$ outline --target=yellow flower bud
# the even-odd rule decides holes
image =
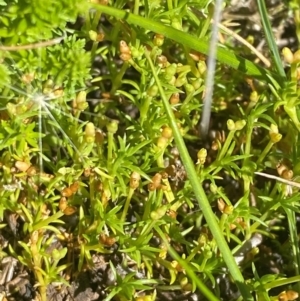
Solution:
[[[298,50],[294,53],[293,59],[293,63],[300,63],[300,49]]]
[[[233,131],[236,130],[236,126],[233,120],[229,119],[227,122],[227,127],[229,131]]]
[[[238,130],[242,130],[246,124],[246,121],[244,120],[239,120],[235,122],[235,129]]]
[[[292,52],[289,48],[285,47],[282,50],[283,57],[285,62],[289,63],[290,65],[293,62],[294,58],[294,56]]]
[[[198,158],[197,164],[204,165],[204,164],[206,160],[207,154],[207,150],[203,148],[202,149],[201,148],[197,154],[197,158]]]
[[[85,130],[85,139],[87,143],[93,143],[95,140],[95,136],[96,132],[95,131],[95,127],[93,123],[90,122],[86,125]]]

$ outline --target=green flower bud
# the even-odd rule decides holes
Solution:
[[[131,52],[131,56],[134,58],[136,58],[140,57],[140,51],[136,48],[132,46],[130,48]]]
[[[207,235],[203,234],[200,234],[200,235],[197,241],[199,245],[200,246],[204,246],[206,245],[208,240]]]
[[[215,194],[216,193],[217,193],[218,188],[217,187],[213,182],[212,184],[211,182],[210,187],[211,192]]]
[[[189,94],[193,93],[195,90],[192,84],[187,84],[189,83],[185,84],[185,87],[184,85],[186,93]]]
[[[165,149],[168,143],[168,139],[164,137],[163,138],[162,136],[158,138],[157,143],[157,147],[162,150]]]
[[[227,127],[229,131],[235,131],[236,130],[236,126],[233,120],[229,119],[227,122]]]
[[[166,206],[163,206],[157,209],[158,210],[153,211],[150,213],[150,217],[154,220],[158,220],[160,219],[166,214],[167,208]]]
[[[249,35],[247,38],[247,42],[252,45],[254,44],[254,36],[253,35]]]
[[[90,30],[89,33],[89,38],[93,41],[97,41],[97,37],[98,35],[96,31]]]
[[[180,76],[176,79],[175,84],[176,87],[182,87],[187,81],[185,74],[184,76]]]
[[[165,72],[164,77],[167,81],[170,81],[175,74],[176,74],[176,70],[177,68],[176,63],[175,65],[174,63],[170,65],[165,68]]]
[[[204,250],[203,255],[206,259],[210,259],[211,258],[213,254],[211,250],[207,248],[207,249]]]
[[[238,130],[242,130],[245,126],[246,125],[246,121],[244,120],[239,120],[235,122],[235,129]]]
[[[200,78],[198,78],[192,81],[191,82],[191,83],[196,91],[198,89],[202,86],[203,83],[203,80]]]
[[[183,277],[180,282],[180,286],[183,287],[188,284],[188,278],[187,277]]]
[[[147,91],[147,95],[151,97],[155,97],[156,96],[158,92],[158,88],[157,85],[153,84],[155,85],[150,86]]]
[[[118,122],[116,121],[112,121],[106,125],[106,127],[109,133],[115,134],[117,132],[118,128]]]
[[[198,69],[201,75],[202,75],[206,72],[207,68],[205,61],[199,61],[197,64]]]

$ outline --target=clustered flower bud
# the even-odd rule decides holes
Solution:
[[[165,68],[164,78],[169,82],[172,80],[176,73],[177,67],[178,66],[174,63],[169,65]]]
[[[72,183],[69,187],[65,187],[61,192],[61,194],[62,196],[68,198],[66,197],[71,197],[72,195],[76,193],[79,188],[79,182],[75,181],[77,182]]]
[[[160,173],[156,173],[152,178],[152,182],[148,184],[148,189],[149,191],[153,191],[157,189],[160,189],[162,185],[161,183],[162,179],[162,175]]]
[[[139,187],[140,180],[141,178],[140,174],[134,171],[135,172],[132,172],[130,179],[130,188],[135,189]]]
[[[278,301],[292,301],[298,299],[299,295],[298,292],[292,290],[289,290],[281,292],[278,296]]]
[[[162,68],[166,68],[168,64],[168,62],[167,57],[163,55],[159,55],[158,57],[157,55],[156,61],[159,67]]]
[[[229,119],[227,122],[227,127],[229,131],[233,131],[242,130],[246,124],[246,121],[244,120],[239,120],[235,122],[233,120]]]
[[[292,169],[287,166],[287,165],[282,162],[279,162],[276,167],[278,173],[280,177],[281,177],[287,180],[291,180],[292,179],[294,174]]]
[[[125,41],[123,40],[121,40],[119,44],[119,48],[121,55],[120,53],[120,58],[124,61],[128,61],[132,58],[131,53],[131,51],[129,47]]]

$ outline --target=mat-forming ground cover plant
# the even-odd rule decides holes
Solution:
[[[0,67],[0,174],[0,295],[3,300],[295,300],[298,296],[299,267],[300,263],[297,227],[300,195],[296,187],[299,174],[298,136],[300,128],[298,108],[299,92],[299,5],[297,1],[279,2],[249,1],[246,6],[229,1],[222,2],[223,18],[220,24],[213,16],[219,2],[209,1],[69,1],[33,1],[1,0],[0,5],[1,62]],[[203,101],[209,90],[213,92],[211,121],[199,127]],[[219,28],[215,72],[213,64],[207,66],[212,28]],[[253,25],[237,21],[245,9],[254,11],[261,23],[259,32],[255,32]],[[214,85],[208,90],[207,73],[214,74]],[[296,33],[284,38],[289,24],[293,24]],[[276,44],[269,18],[278,32]],[[265,46],[258,44],[260,38]]]

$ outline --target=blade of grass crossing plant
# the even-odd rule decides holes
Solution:
[[[273,34],[271,25],[268,18],[268,14],[264,0],[256,0],[257,4],[261,19],[261,20],[268,45],[270,49],[272,58],[275,64],[278,73],[282,78],[286,78],[286,74],[285,74],[280,56],[276,42]]]
[[[209,54],[209,42],[205,39],[201,40],[189,34],[144,17],[132,14],[126,11],[99,4],[95,4],[92,6],[99,10],[102,12],[118,19],[122,19],[131,24],[139,26],[156,33],[162,34],[162,35],[188,47],[207,55]],[[274,78],[279,81],[281,78],[274,74],[270,74],[267,70],[258,66],[250,61],[236,55],[235,53],[223,48],[219,47],[217,51],[217,60],[243,73],[248,76],[252,76],[260,80],[264,80],[269,83],[269,77]]]
[[[168,247],[168,250],[173,259],[177,261],[184,269],[192,281],[196,284],[198,288],[209,301],[218,301],[218,298],[213,295],[213,294],[197,276],[192,269],[188,263],[180,257],[176,251],[170,246],[168,241],[164,234],[159,227],[155,226],[155,229],[164,242]]]
[[[212,28],[212,32],[210,44],[209,50],[210,48],[209,55],[207,65],[207,73],[205,81],[205,91],[204,104],[200,126],[200,130],[203,137],[206,137],[208,130],[211,113],[211,108],[213,95],[214,85],[214,77],[215,73],[216,57],[219,27],[218,28],[219,21],[220,23],[223,1],[223,0],[215,0],[215,6],[213,18],[214,22]]]
[[[295,273],[296,275],[300,275],[300,255],[298,239],[298,232],[296,226],[296,220],[295,211],[290,210],[292,209],[285,208],[285,209],[287,215],[289,228],[290,236],[290,243],[292,248],[292,252],[294,257],[294,263]],[[300,282],[298,282],[297,285],[297,291],[299,291],[300,293]]]
[[[245,282],[241,272],[235,261],[230,249],[220,229],[215,216],[211,208],[205,192],[200,183],[193,164],[179,129],[171,107],[166,96],[156,73],[154,65],[150,57],[149,53],[145,48],[145,54],[151,68],[153,76],[156,82],[170,125],[173,131],[173,135],[183,163],[195,195],[201,209],[206,220],[210,230],[214,237],[225,262],[230,272],[232,277],[237,285],[244,300],[251,301],[253,300],[250,291]]]

